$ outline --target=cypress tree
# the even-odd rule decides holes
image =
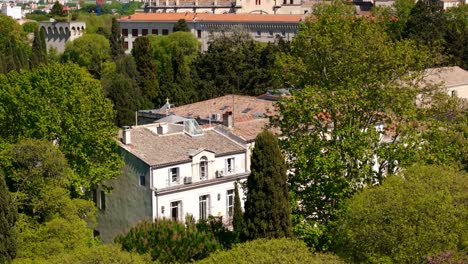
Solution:
[[[30,62],[31,64],[31,68],[34,68],[38,66],[42,63],[47,63],[47,52],[45,40],[45,34],[43,30],[39,30],[37,27],[34,32],[34,38],[32,46],[32,50]]]
[[[10,194],[7,187],[3,173],[0,172],[0,263],[10,263],[15,258],[17,249],[16,233],[14,227],[16,222],[17,216],[17,211],[15,205],[11,199]]]
[[[287,169],[285,159],[280,150],[278,141],[274,135],[268,131],[264,131],[257,136],[255,143],[255,147],[253,151],[251,166],[251,173],[247,180],[247,193],[244,218],[246,226],[245,235],[247,239],[268,238],[291,237],[292,232],[291,227],[291,216],[288,187],[287,182]]]
[[[233,228],[236,235],[239,240],[240,235],[243,234],[244,230],[244,223],[243,214],[241,206],[240,196],[239,195],[238,184],[237,182],[235,183],[234,198],[233,221],[232,222]]]
[[[114,17],[113,16],[112,21],[111,34],[109,38],[109,41],[111,49],[111,55],[114,60],[125,53],[123,45],[124,43],[124,39],[120,32],[118,23],[116,18]]]
[[[430,45],[439,42],[443,42],[446,29],[446,19],[443,12],[444,12],[442,4],[439,0],[419,0],[411,11],[410,16],[406,25],[405,33],[406,37],[413,39],[427,45]]]
[[[159,92],[159,87],[157,75],[157,67],[155,62],[153,58],[154,51],[149,40],[148,36],[141,36],[136,39],[132,50],[132,54],[135,60],[140,77],[139,83],[142,94],[145,99],[152,101],[158,96]]]

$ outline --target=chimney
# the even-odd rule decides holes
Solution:
[[[124,144],[129,145],[127,144],[131,144],[131,127],[129,126],[123,126],[123,136],[122,140]]]
[[[223,114],[223,125],[227,126],[228,128],[232,128],[233,126],[233,118],[232,111],[227,111],[227,112]]]

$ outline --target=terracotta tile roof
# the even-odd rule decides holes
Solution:
[[[180,19],[184,19],[188,22],[192,21],[203,22],[250,22],[293,23],[298,23],[303,21],[304,15],[280,15],[258,14],[218,14],[196,13],[136,13],[131,15],[120,18],[120,21],[171,21],[175,22]]]
[[[276,114],[276,110],[273,101],[263,100],[252,96],[232,95],[226,95],[224,96],[199,102],[176,107],[173,107],[168,111],[177,115],[186,117],[190,116],[196,119],[209,119],[214,114],[219,114],[221,115],[229,111],[233,112],[234,124],[241,122],[245,122],[254,120]]]
[[[171,133],[164,135],[157,135],[148,129],[155,125],[144,125],[131,128],[131,144],[127,145],[120,143],[120,146],[151,166],[164,166],[178,163],[186,161],[190,161],[190,153],[198,149],[204,149],[214,152],[216,156],[232,153],[240,153],[246,151],[243,147],[222,135],[212,130],[205,130],[203,135],[192,137],[184,133]]]
[[[424,74],[425,75],[424,80],[430,83],[437,84],[441,83],[447,88],[455,86],[464,85],[468,84],[468,71],[464,70],[457,66],[452,67],[447,67],[427,69]]]

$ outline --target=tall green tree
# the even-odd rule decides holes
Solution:
[[[99,79],[102,77],[103,73],[104,66],[106,62],[110,62],[111,58],[110,53],[111,52],[110,47],[109,41],[104,36],[97,34],[86,34],[79,38],[78,38],[73,41],[66,44],[65,50],[62,56],[62,61],[66,62],[70,61],[75,63],[81,66],[86,68],[92,75]]]
[[[449,63],[452,65],[457,65],[465,69],[468,69],[468,4],[461,4],[456,7],[451,8],[447,10],[444,14],[446,18],[447,23],[447,27],[445,37],[445,45],[446,51],[449,56]]]
[[[181,105],[197,101],[197,94],[193,76],[193,71],[191,65],[198,53],[200,44],[196,38],[190,32],[176,32],[166,36],[149,36],[150,41],[154,51],[154,56],[157,67],[160,92],[155,101],[156,105],[161,105],[165,103],[167,98],[177,105]]]
[[[262,52],[265,46],[255,41],[247,32],[240,29],[236,29],[226,32],[218,32],[209,43],[208,50],[200,54],[194,63],[196,74],[197,86],[200,93],[200,99],[208,99],[232,93],[250,95],[258,95],[263,93],[268,89],[282,88],[276,82],[272,72],[262,64]]]
[[[143,98],[138,84],[139,76],[134,59],[129,55],[122,55],[124,56],[117,57],[115,61],[115,70],[108,73],[104,74],[102,81],[103,87],[106,97],[112,100],[114,108],[116,112],[115,122],[117,126],[132,125],[135,123],[135,111],[139,110],[141,106],[148,106],[152,104]]]
[[[22,30],[21,26],[12,18],[4,14],[0,14],[0,73],[6,73],[14,70],[19,71],[23,69],[29,69],[29,64],[28,59],[31,53],[31,49],[27,41],[26,36]]]
[[[291,211],[289,197],[287,170],[285,159],[280,149],[278,141],[274,135],[270,132],[265,130],[256,137],[254,148],[251,161],[251,173],[247,180],[247,189],[244,218],[245,220],[245,234],[247,239],[291,237],[292,233],[291,226]]]
[[[57,144],[75,173],[73,181],[73,190],[78,190],[82,187],[89,187],[118,175],[123,162],[117,153],[118,146],[114,139],[117,130],[113,123],[115,113],[109,100],[104,97],[100,82],[96,80],[84,69],[71,63],[61,64],[42,65],[30,72],[12,72],[6,75],[0,75],[0,85],[2,89],[0,96],[0,126],[4,128],[0,132],[0,141],[14,143],[24,138],[43,139]]]
[[[173,28],[173,32],[181,31],[185,32],[189,32],[189,29],[185,19],[179,19],[175,24]]]
[[[234,194],[234,201],[233,216],[232,221],[233,229],[238,239],[243,235],[245,228],[244,220],[243,217],[243,213],[241,205],[241,202],[239,194],[238,184],[236,181],[235,185]]]
[[[407,37],[428,45],[439,44],[443,44],[446,27],[446,19],[444,15],[443,4],[437,0],[423,0],[421,1],[417,1],[416,5],[411,10],[410,15],[406,24],[405,35]]]
[[[346,203],[345,212],[340,218],[337,235],[334,239],[337,252],[347,257],[350,262],[355,263],[423,263],[424,258],[439,253],[460,250],[465,250],[468,233],[468,226],[466,222],[468,215],[467,203],[468,199],[468,179],[467,174],[445,166],[414,166],[398,175],[388,177],[381,186],[375,186],[367,188],[354,196]],[[463,262],[452,262],[448,263],[465,263]]]
[[[402,166],[413,162],[417,134],[416,129],[418,108],[414,102],[422,90],[418,81],[421,72],[433,63],[430,50],[411,41],[391,41],[378,21],[362,17],[355,17],[354,10],[340,2],[328,6],[318,5],[314,11],[314,19],[303,23],[292,45],[292,56],[285,59],[284,74],[297,89],[290,98],[286,98],[277,104],[280,115],[272,121],[280,127],[283,136],[282,145],[286,153],[291,174],[289,183],[293,192],[294,205],[293,210],[296,235],[304,231],[312,232],[308,240],[311,245],[325,250],[328,244],[327,228],[335,218],[344,200],[366,185],[378,184],[387,173],[395,169],[395,159]],[[442,94],[427,87],[428,95]]]
[[[111,55],[114,60],[118,57],[124,55],[124,39],[120,32],[119,25],[117,20],[114,16],[112,19],[112,23],[111,32],[109,39],[111,54]]]
[[[136,39],[132,50],[132,54],[135,60],[140,77],[139,84],[143,97],[149,101],[153,101],[159,94],[159,88],[157,68],[154,59],[151,55],[155,53],[148,37],[149,36],[141,36]]]
[[[15,226],[17,218],[17,210],[15,204],[11,198],[8,188],[6,184],[4,174],[0,168],[0,239],[0,262],[5,263],[10,263],[15,258],[17,250],[17,237],[16,230]]]
[[[55,16],[66,16],[68,12],[64,11],[64,6],[58,1],[56,1],[52,7],[52,9],[50,11],[50,15]]]
[[[36,28],[34,31],[34,38],[32,46],[32,50],[35,51],[31,53],[30,63],[32,68],[34,68],[43,63],[47,65],[47,50],[45,38],[45,33],[43,29]]]

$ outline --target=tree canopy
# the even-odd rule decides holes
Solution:
[[[381,186],[368,187],[354,196],[346,203],[345,212],[339,219],[337,236],[333,241],[337,241],[336,250],[348,258],[354,263],[419,263],[432,254],[461,250],[466,246],[468,234],[468,227],[465,222],[468,217],[468,174],[450,168],[441,166],[415,166],[395,176],[389,176]]]
[[[206,232],[198,229],[192,219],[187,219],[187,225],[177,221],[162,219],[156,219],[154,222],[143,220],[135,226],[125,235],[118,236],[115,241],[122,245],[123,249],[129,251],[135,251],[141,254],[150,254],[153,260],[162,263],[170,263],[179,262],[183,263],[195,260],[199,260],[207,256],[212,252],[220,249],[220,245],[211,232]]]
[[[279,239],[259,239],[236,245],[232,250],[217,252],[212,254],[208,257],[196,263],[203,264],[219,264],[238,263],[242,264],[255,263],[301,264],[299,263],[322,264],[336,264],[345,263],[339,257],[329,254],[313,254],[303,241],[285,238]]]
[[[17,249],[17,237],[16,230],[15,226],[17,218],[17,211],[15,203],[11,197],[5,180],[4,173],[0,167],[0,238],[0,261],[3,263],[10,263],[16,257]]]
[[[117,152],[117,144],[113,138],[116,134],[116,130],[113,124],[114,114],[110,101],[104,98],[100,82],[94,79],[85,70],[74,64],[54,64],[42,66],[32,71],[19,73],[13,72],[6,75],[0,75],[0,123],[3,128],[0,133],[2,142],[14,143],[26,138],[43,139],[56,144],[67,159],[76,177],[72,180],[75,191],[82,187],[90,187],[104,180],[118,176],[122,161]]]
[[[92,75],[99,79],[102,77],[104,64],[111,60],[110,51],[110,47],[109,40],[105,37],[101,35],[97,34],[86,34],[81,37],[67,43],[65,50],[62,56],[62,60],[65,62],[70,61],[75,63],[81,66],[86,68]]]
[[[291,216],[288,187],[287,183],[288,179],[286,172],[287,168],[276,137],[270,132],[266,130],[256,136],[255,145],[251,160],[251,173],[247,179],[246,186],[247,188],[244,217],[245,221],[245,234],[248,239],[267,238],[291,237]]]
[[[278,105],[280,116],[272,120],[281,130],[283,136],[282,145],[287,154],[291,171],[290,184],[296,205],[293,209],[296,233],[313,229],[321,239],[310,237],[309,243],[324,248],[330,239],[320,234],[332,220],[344,200],[366,185],[379,183],[386,173],[395,169],[395,159],[402,165],[408,163],[414,149],[406,146],[413,143],[414,122],[418,108],[414,101],[421,90],[418,82],[421,71],[432,64],[429,50],[408,40],[391,41],[379,22],[365,17],[355,17],[354,10],[341,3],[330,5],[317,5],[313,12],[314,18],[302,24],[298,33],[292,44],[292,56],[284,58],[284,72],[287,79],[297,90],[293,91],[293,96],[280,101]],[[434,89],[429,95],[438,92]]]

